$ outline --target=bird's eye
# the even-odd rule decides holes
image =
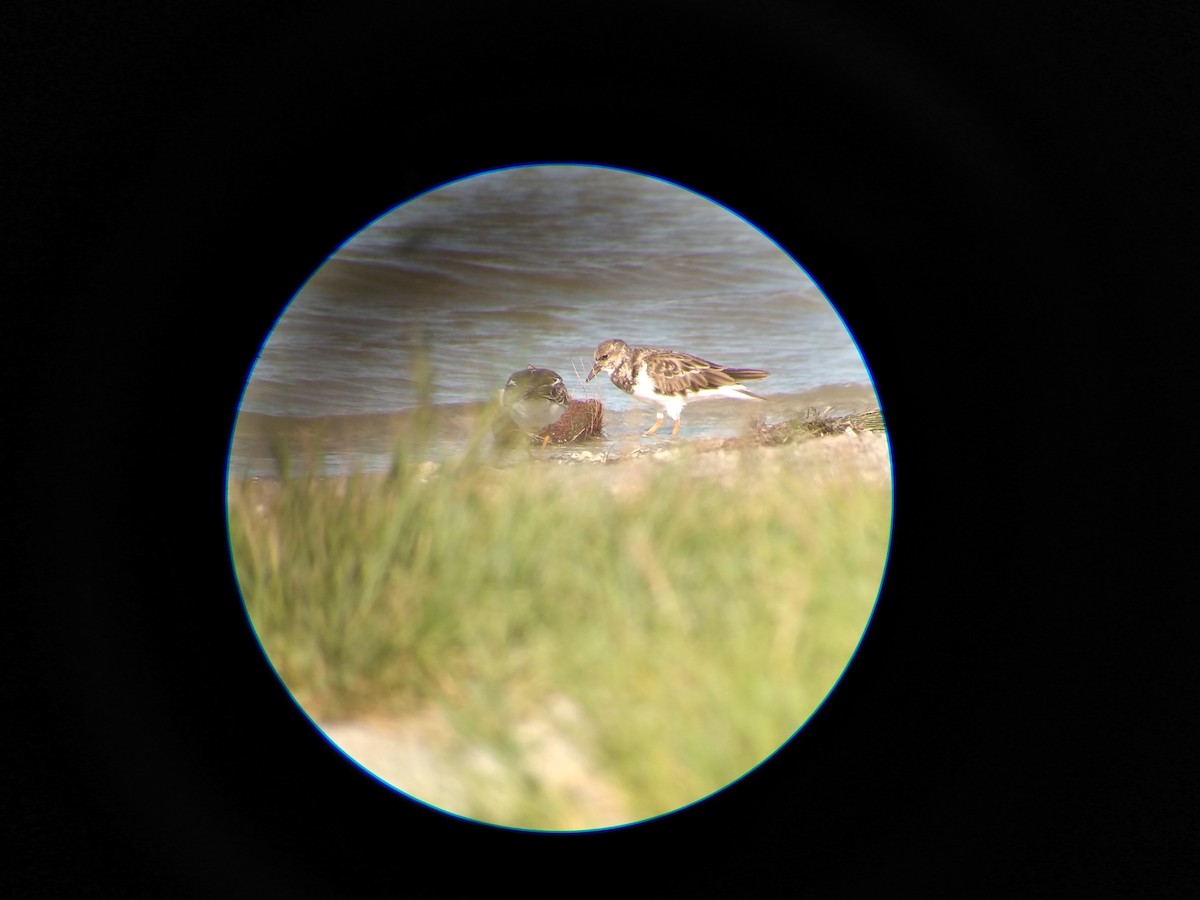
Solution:
[[[601,357],[602,360],[608,358],[609,354],[603,354]]]

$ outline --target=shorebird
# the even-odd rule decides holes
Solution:
[[[509,377],[502,392],[501,401],[506,412],[521,431],[534,436],[556,422],[567,409],[569,397],[562,378],[552,370],[528,365],[526,369],[515,372]],[[543,449],[549,441],[548,435],[543,438]]]
[[[762,379],[769,374],[764,370],[730,368],[712,363],[692,355],[674,350],[632,347],[622,340],[610,339],[600,343],[594,354],[594,366],[585,380],[589,382],[601,371],[609,371],[610,379],[616,387],[640,400],[659,407],[656,422],[644,435],[651,435],[662,426],[665,414],[670,415],[674,422],[672,437],[678,433],[682,409],[690,402],[717,397],[763,400],[742,386],[741,382]]]

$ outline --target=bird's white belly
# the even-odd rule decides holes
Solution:
[[[639,373],[634,382],[631,393],[635,398],[659,408],[677,420],[686,400],[681,396],[674,396],[666,395],[655,392],[653,383],[644,371]],[[662,412],[658,415],[661,419]]]

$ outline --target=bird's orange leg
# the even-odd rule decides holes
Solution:
[[[673,428],[671,433],[673,438],[677,435],[680,425],[680,419],[676,417]]]
[[[664,419],[663,415],[659,415],[654,425],[647,431],[642,436],[649,436],[653,434],[662,426]]]

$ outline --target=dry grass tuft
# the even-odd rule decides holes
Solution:
[[[811,408],[802,416],[790,420],[768,425],[764,420],[754,423],[752,439],[762,446],[779,446],[794,443],[814,437],[869,431],[882,432],[885,428],[881,410],[875,410],[844,416],[828,416],[830,406],[821,411]]]

